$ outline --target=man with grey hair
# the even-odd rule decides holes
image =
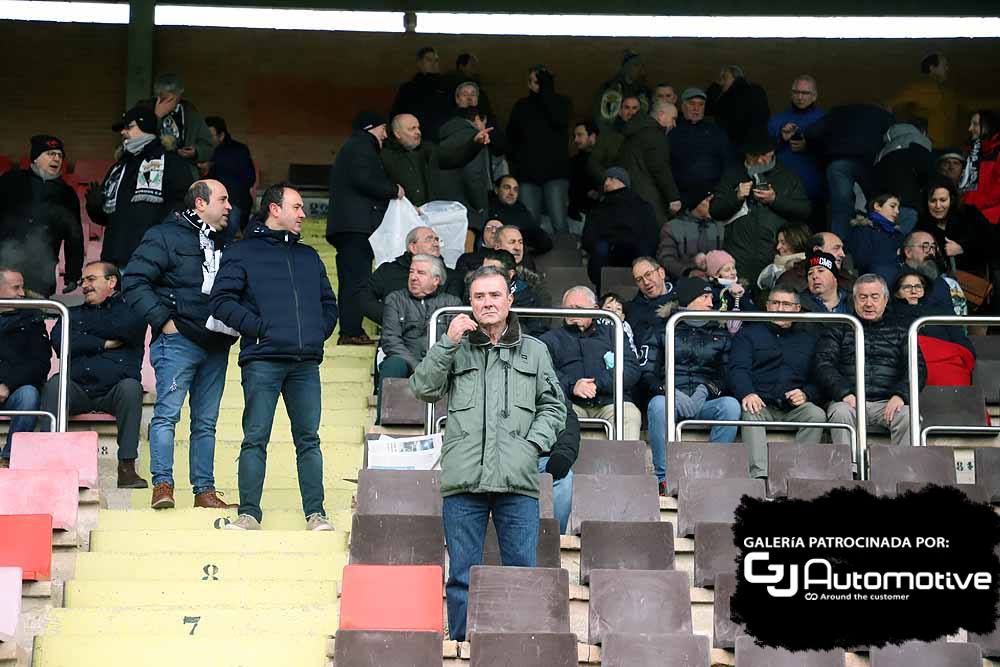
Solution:
[[[594,317],[567,317],[562,327],[548,331],[540,337],[549,350],[559,382],[566,397],[572,401],[574,412],[580,417],[605,419],[613,423],[615,411],[615,368],[618,363],[623,364],[624,436],[625,440],[639,440],[642,415],[631,399],[631,392],[640,375],[639,363],[629,345],[623,345],[623,359],[616,358],[613,327],[600,325]],[[573,286],[563,294],[561,308],[598,309],[595,295],[587,286]]]
[[[212,155],[212,135],[202,115],[189,100],[183,98],[185,90],[183,81],[178,74],[166,73],[158,76],[153,85],[154,98],[153,103],[154,112],[159,122],[159,131],[160,139],[166,149],[176,151],[178,155],[190,161],[193,165],[208,162]]]
[[[649,114],[637,116],[627,123],[624,130],[625,141],[615,163],[625,168],[631,178],[631,189],[652,206],[659,224],[665,224],[668,219],[680,211],[682,205],[680,194],[672,174],[670,158],[670,144],[667,134],[676,126],[677,108],[669,102],[656,102]]]
[[[440,257],[430,254],[421,253],[413,255],[410,264],[406,288],[390,292],[385,300],[383,315],[383,327],[380,345],[385,358],[379,366],[380,385],[387,378],[408,378],[427,352],[427,339],[430,316],[439,308],[449,306],[462,306],[460,298],[443,290],[447,282],[446,268]],[[380,420],[382,395],[381,389],[378,398],[378,417]]]
[[[867,427],[890,433],[891,443],[904,446],[909,443],[910,427],[908,409],[909,395],[908,356],[908,330],[905,323],[885,315],[890,296],[887,285],[879,275],[869,273],[858,277],[853,289],[854,312],[860,320],[864,330],[866,417]],[[853,327],[838,325],[826,327],[817,345],[815,359],[815,376],[824,391],[833,401],[827,408],[828,422],[856,425],[855,333]],[[919,372],[919,389],[926,384],[927,371],[923,357],[918,348]],[[838,429],[831,432],[834,443],[849,443],[850,439],[846,431]]]

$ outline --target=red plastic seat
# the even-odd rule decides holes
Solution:
[[[93,182],[101,183],[110,168],[115,163],[111,160],[105,160],[84,159],[76,161],[73,172],[82,186]]]
[[[9,469],[0,469],[0,515],[21,515],[48,514],[52,516],[52,526],[54,530],[70,530],[75,528],[77,520],[79,504],[79,475],[75,469],[26,470]]]
[[[19,567],[25,580],[48,581],[51,575],[52,541],[52,516],[47,514],[0,516],[0,534],[4,538],[0,544],[0,567]]]
[[[343,571],[340,611],[340,630],[399,630],[443,632],[443,615],[442,568],[437,565],[411,566],[347,565]]]
[[[0,155],[0,175],[10,170],[13,165],[13,160],[9,156],[5,155]]]
[[[15,638],[21,607],[22,583],[22,577],[20,568],[14,567],[0,567],[0,642],[12,642]]]
[[[10,467],[17,470],[45,470],[69,468],[77,470],[80,488],[96,488],[98,484],[98,433],[91,431],[75,431],[71,432],[23,432],[13,434]]]

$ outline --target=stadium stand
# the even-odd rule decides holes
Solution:
[[[733,479],[749,477],[749,459],[747,449],[740,443],[667,442],[667,462],[666,487],[668,495],[677,496],[680,489],[680,481],[685,478],[700,479]]]
[[[849,480],[853,479],[851,446],[847,444],[839,445],[831,444],[811,445],[795,443],[768,443],[768,494],[772,497],[781,497],[787,495],[787,480],[791,478],[804,479]]]

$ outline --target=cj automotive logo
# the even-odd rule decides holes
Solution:
[[[906,600],[912,591],[962,591],[969,590],[990,591],[993,579],[991,572],[960,573],[952,572],[836,572],[828,558],[814,558],[807,561],[802,568],[796,564],[767,564],[770,558],[769,552],[750,552],[744,557],[742,572],[747,583],[766,585],[767,594],[775,598],[792,598],[802,591],[804,600]]]

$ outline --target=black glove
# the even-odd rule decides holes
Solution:
[[[93,182],[89,184],[85,194],[86,205],[91,208],[101,208],[104,204],[104,193],[99,183]]]
[[[553,476],[554,480],[558,480],[564,478],[568,473],[574,463],[568,457],[558,452],[551,454],[545,470]]]

